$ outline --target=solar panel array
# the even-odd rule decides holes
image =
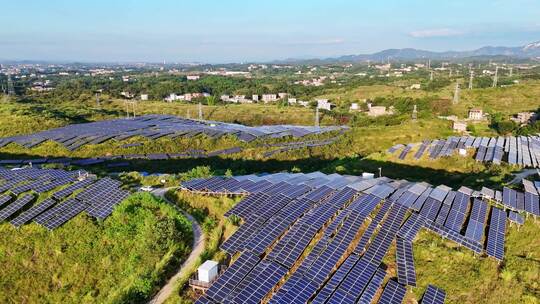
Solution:
[[[90,215],[102,220],[112,213],[114,206],[127,197],[128,192],[120,189],[121,183],[109,178],[97,179],[87,176],[86,172],[80,171],[68,171],[53,169],[42,169],[33,167],[11,170],[0,167],[0,187],[5,194],[0,195],[0,221],[9,220],[13,226],[20,227],[28,222],[33,221],[51,230],[57,228],[84,211]],[[38,195],[42,195],[48,192],[52,192],[44,200],[35,202]]]
[[[412,183],[402,180],[397,181],[386,178],[364,179],[360,177],[314,172],[310,173],[284,173],[196,179],[182,183],[181,188],[189,191],[214,194],[244,194],[245,198],[227,212],[225,216],[237,216],[243,221],[238,230],[222,244],[221,248],[232,256],[239,253],[240,257],[211,287],[198,303],[258,303],[264,300],[270,303],[371,303],[382,288],[386,273],[383,260],[395,240],[396,246],[397,277],[389,280],[378,300],[382,303],[397,303],[402,300],[407,286],[415,286],[417,274],[414,265],[413,242],[422,227],[479,254],[486,254],[500,260],[504,259],[504,240],[507,212],[514,213],[517,222],[521,214],[508,208],[502,209],[490,205],[498,196],[497,192],[487,188],[477,192],[465,187],[455,190],[443,185],[435,187],[425,183]],[[445,296],[444,291],[429,286],[422,303],[439,303]],[[526,184],[526,194],[539,195],[535,184]]]
[[[540,136],[530,136],[488,137],[452,136],[446,139],[440,139],[432,141],[425,141],[420,144],[407,144],[409,145],[397,144],[386,150],[390,153],[395,153],[403,148],[399,155],[399,159],[404,159],[414,146],[420,146],[414,155],[414,159],[418,160],[427,152],[429,159],[436,159],[442,157],[447,157],[455,154],[458,149],[476,149],[474,157],[477,162],[488,162],[498,164],[504,161],[510,164],[526,167],[540,168]]]
[[[135,118],[129,119],[119,119],[71,125],[27,135],[23,135],[0,138],[0,148],[13,142],[28,148],[32,148],[48,140],[54,141],[63,145],[68,149],[73,151],[86,144],[99,144],[112,139],[119,141],[138,136],[142,136],[152,140],[166,136],[171,138],[184,137],[191,137],[202,134],[216,139],[226,135],[236,136],[240,140],[248,142],[261,138],[279,138],[288,136],[299,137],[336,131],[344,130],[348,127],[330,126],[326,127],[278,125],[251,127],[236,124],[213,121],[195,120],[168,115],[146,115]]]
[[[402,299],[402,292],[407,285],[416,286],[416,271],[414,267],[413,242],[421,227],[430,230],[478,254],[486,253],[497,258],[504,254],[504,240],[506,211],[495,208],[490,212],[485,195],[497,196],[487,188],[480,192],[463,187],[455,191],[444,185],[433,187],[425,183],[412,183],[385,178],[365,179],[356,176],[328,175],[318,172],[307,174],[299,173],[291,174],[285,173],[239,176],[230,178],[218,177],[188,181],[180,186],[185,190],[206,193],[246,194],[245,198],[227,212],[226,216],[238,216],[244,222],[236,232],[222,244],[222,249],[231,254],[239,253],[261,259],[243,269],[233,287],[220,287],[226,283],[216,283],[201,301],[224,303],[259,302],[264,298],[271,303],[371,303],[381,286],[386,275],[382,262],[395,239],[396,243],[397,278],[391,280],[384,289],[380,301],[388,303]],[[237,272],[235,265],[223,275],[224,282]],[[486,240],[488,247],[484,249],[484,228],[490,222]],[[253,280],[268,282],[259,289]],[[214,289],[224,289],[219,295]],[[304,252],[312,243],[309,253]],[[284,272],[289,274],[283,282]],[[249,274],[251,279],[241,279]]]

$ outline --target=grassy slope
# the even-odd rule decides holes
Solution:
[[[88,303],[108,303],[141,302],[153,292],[171,266],[179,264],[189,251],[192,234],[190,225],[184,217],[171,207],[147,194],[137,194],[129,198],[116,209],[112,216],[101,222],[97,222],[84,214],[78,216],[59,228],[51,232],[34,223],[26,225],[18,230],[6,223],[0,224],[0,266],[3,270],[0,279],[0,303],[35,303],[39,302]]]
[[[414,296],[409,295],[408,303],[414,303],[413,298],[420,298],[428,284],[433,284],[447,291],[447,303],[540,303],[540,246],[538,235],[540,231],[540,224],[529,218],[524,226],[519,228],[515,226],[507,228],[504,263],[499,264],[492,258],[475,256],[471,251],[457,246],[455,243],[441,239],[438,235],[423,230],[414,244],[414,251],[415,263],[419,287],[413,288]]]

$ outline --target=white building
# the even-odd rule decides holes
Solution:
[[[283,93],[278,93],[278,95],[280,99],[284,99],[288,97],[288,94],[286,93],[281,92]]]
[[[318,109],[322,109],[330,111],[332,109],[333,105],[333,104],[328,101],[328,99],[318,99],[317,102],[317,107]]]
[[[288,104],[293,105],[297,104],[297,99],[295,98],[288,98]]]
[[[259,95],[254,95],[256,94],[252,95],[252,100],[256,102],[259,101]]]
[[[454,121],[453,124],[453,130],[457,132],[461,132],[462,133],[467,131],[467,124],[464,122]]]
[[[141,101],[147,101],[149,99],[148,94],[141,94],[140,97]]]
[[[474,108],[469,110],[468,117],[471,120],[481,120],[484,118],[483,111],[482,109],[478,108]]]
[[[262,99],[264,102],[265,103],[277,101],[278,97],[276,94],[263,94],[262,97]]]
[[[200,79],[200,76],[198,75],[187,75],[187,80],[192,80],[192,81]]]
[[[359,104],[357,103],[352,103],[350,107],[350,111],[357,111],[361,108],[359,108]]]

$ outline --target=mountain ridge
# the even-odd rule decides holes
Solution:
[[[523,59],[540,57],[540,41],[536,41],[525,45],[516,47],[496,46],[485,46],[474,50],[466,51],[444,51],[440,52],[411,48],[393,48],[384,50],[370,54],[345,55],[336,57],[321,58],[303,59],[296,59],[292,58],[283,60],[275,61],[278,62],[305,62],[314,61],[327,62],[331,61],[340,62],[365,61],[385,61],[389,59],[400,60],[406,60],[433,59],[437,60],[452,59],[462,59],[471,57],[494,56],[501,56],[518,58]]]

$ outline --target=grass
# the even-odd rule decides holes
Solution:
[[[137,194],[130,197],[116,208],[112,215],[104,221],[96,221],[83,213],[52,232],[34,223],[26,225],[17,230],[7,223],[0,224],[0,267],[2,268],[0,302],[5,303],[36,303],[41,302],[58,303],[138,303],[143,302],[152,294],[174,266],[179,264],[190,251],[192,231],[189,222],[172,207],[148,194]]]
[[[540,224],[532,219],[528,219],[523,227],[512,226],[507,229],[505,249],[505,261],[500,265],[492,258],[475,256],[471,251],[457,245],[451,241],[443,240],[439,236],[424,230],[419,235],[414,244],[415,265],[418,279],[418,287],[412,289],[413,293],[408,295],[407,303],[415,303],[413,298],[419,299],[429,283],[444,289],[447,293],[446,303],[540,303],[540,245],[540,240],[537,236],[540,231]]]

